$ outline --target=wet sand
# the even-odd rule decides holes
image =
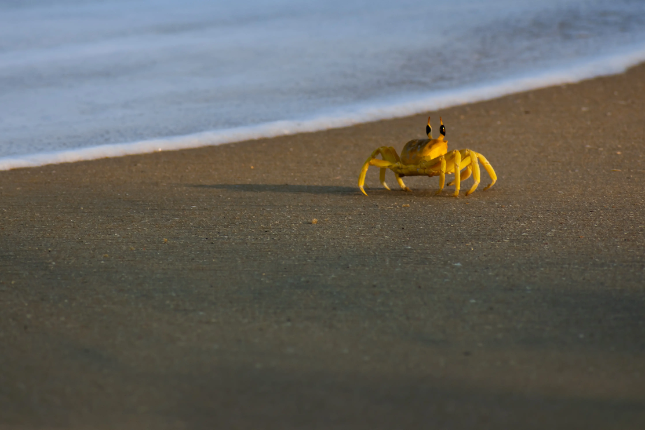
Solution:
[[[445,121],[450,148],[470,148],[484,154],[498,172],[498,183],[486,192],[487,174],[475,194],[452,199],[450,187],[437,197],[438,178],[404,178],[414,192],[397,191],[392,173],[387,173],[392,192],[380,188],[377,168],[368,171],[368,198],[356,188],[359,169],[371,151],[382,144],[400,149],[408,139],[423,137],[427,114],[333,130],[197,149],[0,172],[0,429],[329,428],[529,428],[645,429],[645,160],[645,65],[622,74],[428,113]]]

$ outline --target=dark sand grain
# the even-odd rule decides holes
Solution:
[[[645,429],[645,158],[645,65],[621,75],[525,93],[430,113],[445,120],[451,148],[471,148],[484,154],[498,171],[499,181],[490,191],[478,191],[468,197],[433,196],[438,179],[405,178],[413,193],[381,190],[375,167],[368,173],[369,197],[361,195],[356,185],[359,169],[371,151],[382,144],[400,148],[409,139],[423,136],[427,114],[341,129],[190,150],[0,172],[0,428],[142,429],[193,428],[359,429],[426,428]]]

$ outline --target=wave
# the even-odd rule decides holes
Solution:
[[[71,150],[46,152],[0,158],[0,170],[5,170],[116,157],[164,151],[187,149],[265,138],[350,126],[356,124],[407,116],[469,103],[484,101],[516,93],[557,85],[579,82],[583,80],[622,73],[631,67],[645,61],[645,43],[611,54],[576,62],[567,66],[497,81],[454,89],[430,92],[420,95],[383,99],[343,107],[327,113],[304,119],[278,121],[255,125],[209,131],[179,136],[172,136],[132,142],[102,145]]]

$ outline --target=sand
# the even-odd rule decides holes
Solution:
[[[644,208],[645,65],[622,74],[428,113],[445,120],[450,148],[471,148],[486,155],[498,173],[498,184],[484,193],[487,175],[474,195],[451,198],[451,189],[436,197],[438,178],[405,178],[413,192],[395,190],[392,173],[387,174],[392,191],[381,189],[375,167],[368,172],[368,198],[356,186],[359,169],[371,151],[382,144],[400,149],[408,139],[423,137],[427,114],[333,130],[197,149],[0,172],[0,428],[138,429],[209,428],[532,428],[645,429],[645,229]]]

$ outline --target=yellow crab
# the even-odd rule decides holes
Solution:
[[[439,189],[436,194],[440,193],[444,187],[446,174],[455,174],[455,179],[447,185],[455,185],[455,197],[459,196],[460,182],[474,175],[474,183],[466,195],[472,194],[478,186],[480,181],[480,171],[478,161],[482,163],[492,181],[484,190],[488,189],[494,185],[497,179],[495,172],[490,164],[484,156],[470,149],[454,150],[449,153],[447,147],[448,141],[444,139],[446,134],[446,129],[440,116],[440,136],[436,139],[432,139],[432,132],[429,116],[426,128],[428,139],[414,139],[405,144],[400,157],[392,147],[378,147],[364,164],[359,177],[358,186],[367,197],[364,187],[366,173],[370,165],[380,167],[380,182],[388,191],[389,188],[385,182],[385,175],[386,169],[392,170],[401,188],[406,191],[411,191],[403,182],[401,178],[405,176],[440,176]],[[380,154],[382,159],[374,158]]]

